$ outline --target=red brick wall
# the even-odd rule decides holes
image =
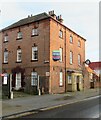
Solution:
[[[39,22],[38,33],[40,34],[37,36],[31,37],[32,29],[35,23],[23,26],[20,27],[20,31],[23,33],[23,38],[20,40],[16,40],[17,36],[17,33],[19,29],[19,27],[9,30],[3,32],[3,37],[4,38],[4,36],[7,33],[9,37],[9,41],[5,43],[3,43],[3,52],[5,48],[7,48],[9,52],[9,57],[8,64],[3,64],[3,69],[7,69],[5,70],[9,73],[11,73],[11,70],[16,67],[19,66],[22,68],[25,68],[25,74],[26,76],[30,76],[31,75],[31,71],[33,71],[33,67],[38,73],[38,75],[46,75],[46,72],[49,71],[49,63],[45,64],[44,65],[44,60],[49,60],[49,20],[44,20]],[[34,44],[35,43],[38,47],[38,61],[32,62],[31,63],[32,53],[32,47]],[[22,63],[16,63],[17,57],[16,59],[17,53],[17,49],[19,45],[22,51]],[[30,89],[30,80],[25,81],[27,86],[27,84],[29,84],[27,89]],[[2,38],[2,42],[5,40],[3,39]],[[2,59],[3,61],[3,58]]]
[[[66,28],[62,25],[53,20],[51,20],[50,23],[50,69],[51,79],[50,77],[51,85],[51,89],[53,93],[60,92],[65,92],[65,85],[66,77],[65,74],[66,76],[65,66],[66,68],[67,69],[82,70],[83,69],[82,67],[83,63],[85,60],[85,43],[84,39],[83,39]],[[52,51],[55,50],[59,50],[60,47],[64,48],[63,49],[63,61],[62,63],[58,61],[55,61],[55,63],[52,59]],[[63,76],[64,81],[62,82],[64,83],[62,87],[59,87],[59,73],[62,68],[63,72],[64,75]],[[70,63],[70,49],[73,53],[73,63],[71,66]],[[78,54],[82,55],[81,56],[81,66],[78,65]],[[62,40],[59,36],[59,32],[60,28],[63,32],[63,37]],[[72,45],[69,41],[70,39],[70,35],[74,36],[73,37],[73,43]],[[80,48],[79,46],[78,48],[78,40],[80,40],[81,44]],[[65,57],[66,55],[66,59]]]
[[[51,20],[50,23],[50,70],[51,78],[50,76],[51,92],[54,93],[58,93],[58,92],[60,93],[65,92],[65,54],[64,39],[64,27],[58,23],[53,20]],[[58,61],[53,61],[52,58],[52,51],[55,50],[59,50],[60,47],[63,48],[63,60],[62,62]],[[61,69],[63,73],[63,86],[60,87],[59,84],[60,77],[60,73]],[[59,37],[59,32],[60,28],[63,32],[63,39]]]
[[[82,66],[84,61],[85,61],[85,41],[81,38],[72,32],[68,30],[66,30],[66,67],[70,69],[70,68],[73,69],[74,69],[74,68],[78,70],[79,69],[81,69],[81,66]],[[73,63],[71,66],[70,61],[70,54],[69,56],[70,52],[71,50],[73,53]],[[81,65],[80,67],[78,64],[78,54],[82,55],[81,56]],[[73,37],[73,43],[70,43],[69,39],[70,41],[70,35],[74,36]],[[81,47],[78,47],[78,41],[79,39],[81,43]]]

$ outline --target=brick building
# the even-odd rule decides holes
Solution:
[[[96,81],[96,86],[101,88],[101,61],[97,61],[99,62],[91,62],[91,64],[89,64],[89,67],[94,70],[99,77]]]
[[[67,27],[63,24],[63,20],[61,16],[55,16],[54,11],[50,11],[49,14],[45,13],[43,13],[33,16],[28,16],[28,18],[23,19],[1,30],[2,38],[2,45],[3,43],[2,50],[2,59],[3,73],[12,74],[12,83],[13,89],[17,90],[22,89],[26,92],[34,94],[36,92],[39,86],[43,92],[50,93],[62,93],[66,91],[73,91],[82,90],[83,88],[83,64],[85,60],[85,39]]]

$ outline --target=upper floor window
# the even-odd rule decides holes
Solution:
[[[81,47],[81,43],[79,39],[78,42],[78,47]]]
[[[63,38],[63,31],[61,29],[59,32],[59,37],[62,38]]]
[[[70,43],[73,43],[73,38],[74,37],[70,36]]]
[[[32,49],[32,60],[38,60],[38,50],[37,46],[33,46]]]
[[[17,39],[22,39],[22,32],[18,32],[17,37]]]
[[[81,65],[81,56],[82,55],[78,54],[78,65]]]
[[[7,33],[4,37],[4,42],[8,42],[8,36]]]
[[[4,63],[8,63],[8,51],[9,50],[5,49],[4,54]]]
[[[70,51],[70,64],[74,63],[73,62],[73,53],[74,52]]]
[[[32,31],[32,36],[38,35],[38,29],[37,28],[33,28]]]
[[[22,52],[21,49],[17,49],[17,62],[21,62],[22,61],[22,57],[20,56],[22,56]]]

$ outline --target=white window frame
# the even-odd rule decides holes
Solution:
[[[68,75],[68,84],[72,84],[72,75]]]
[[[70,64],[73,64],[73,53],[74,52],[70,51]]]
[[[31,72],[31,86],[38,86],[38,76],[37,72]]]
[[[17,39],[18,39],[22,38],[22,32],[18,32]]]
[[[61,29],[59,32],[59,37],[62,38],[63,38],[63,31]]]
[[[60,75],[60,77],[59,86],[63,86],[63,72],[61,70]]]
[[[4,63],[8,63],[8,51],[4,51]]]
[[[17,90],[21,88],[21,73],[16,73],[16,84],[15,89]]]
[[[58,61],[62,62],[63,60],[63,48],[59,48],[60,54],[60,60]]]
[[[81,65],[81,56],[82,55],[78,54],[78,65]]]
[[[4,38],[4,42],[7,42],[8,40],[8,35],[5,35]]]
[[[74,36],[70,35],[70,43],[73,43],[73,37]]]
[[[32,36],[37,35],[38,35],[38,29],[37,28],[33,28],[32,31]]]
[[[38,60],[38,47],[36,46],[34,47],[33,45],[32,50],[32,60]],[[36,58],[36,56],[37,56],[37,57]]]
[[[78,42],[78,47],[81,47],[81,43],[79,39]]]
[[[21,62],[22,60],[22,50],[21,49],[17,49],[17,62]]]

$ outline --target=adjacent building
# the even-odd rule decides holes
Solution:
[[[89,67],[94,70],[99,77],[100,78],[96,80],[96,85],[97,87],[101,87],[101,62],[100,61],[98,62],[91,62],[91,65],[90,63]]]
[[[96,87],[97,83],[98,79],[99,81],[99,77],[96,72],[87,65],[85,67],[84,74],[85,72],[84,79],[84,89],[96,88],[97,86]]]
[[[6,73],[12,75],[12,86],[14,90],[18,90],[20,89],[25,91],[26,92],[34,94],[38,92],[36,91],[40,88],[43,93],[62,93],[68,91],[78,91],[83,90],[83,73],[85,57],[85,42],[86,40],[75,32],[63,24],[63,20],[61,16],[56,16],[54,12],[55,11],[50,11],[49,14],[45,13],[43,13],[33,16],[29,16],[1,30],[2,38],[2,61],[3,71],[1,72]]]

